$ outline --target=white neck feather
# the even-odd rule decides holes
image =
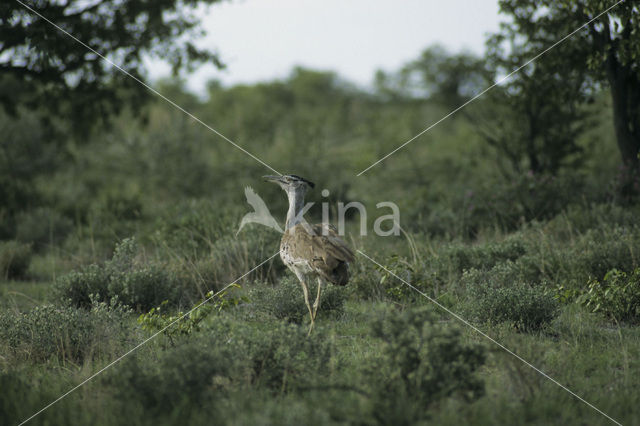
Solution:
[[[296,215],[303,209],[304,205],[304,191],[300,190],[289,190],[287,194],[289,202],[289,209],[288,209],[285,227],[285,230],[290,228],[296,225],[302,221],[302,217]]]

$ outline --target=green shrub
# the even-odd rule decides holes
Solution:
[[[163,331],[163,334],[167,336],[172,344],[177,336],[189,336],[195,332],[200,331],[202,322],[213,312],[217,312],[237,306],[241,302],[246,302],[246,298],[229,296],[230,292],[241,287],[235,283],[227,289],[216,294],[212,291],[208,292],[203,299],[194,304],[191,312],[185,313],[180,311],[173,314],[166,313],[165,306],[169,303],[165,300],[160,305],[152,309],[147,313],[140,315],[138,322],[144,330],[152,332]]]
[[[306,328],[280,322],[263,329],[256,328],[254,324],[239,322],[221,316],[209,324],[207,330],[197,339],[183,341],[181,345],[170,347],[149,357],[131,357],[124,361],[117,374],[112,374],[107,382],[114,388],[114,393],[128,410],[137,405],[147,416],[156,417],[170,413],[182,421],[200,413],[194,407],[208,406],[213,411],[228,404],[225,398],[238,393],[257,395],[259,390],[271,395],[293,393],[303,388],[324,384],[330,374],[331,355],[335,349],[329,339],[318,329],[312,338],[308,338]],[[226,413],[227,419],[234,413]]]
[[[274,325],[268,330],[261,330],[247,327],[242,330],[237,330],[227,338],[235,336],[241,340],[249,370],[249,376],[252,384],[278,393],[292,391],[296,389],[321,385],[329,379],[330,373],[331,354],[336,350],[333,344],[321,328],[317,328],[311,338],[307,336],[307,331],[306,327],[281,322]]]
[[[400,312],[387,311],[377,317],[372,324],[373,336],[381,340],[381,355],[368,372],[369,380],[374,384],[371,397],[372,407],[372,415],[378,424],[412,424],[425,419],[429,406],[452,395],[459,395],[469,402],[484,394],[484,383],[477,377],[476,370],[485,362],[485,350],[482,346],[465,344],[459,329],[439,322],[437,316],[432,310],[423,307],[410,309]]]
[[[614,269],[608,272],[605,276],[603,280],[591,279],[588,283],[588,291],[578,297],[578,301],[585,306],[591,311],[601,313],[606,316],[615,320],[636,323],[640,322],[640,268],[636,268],[630,274]]]
[[[147,311],[167,299],[172,306],[179,302],[180,295],[179,288],[173,276],[162,265],[152,264],[142,265],[135,259],[138,251],[135,239],[125,239],[116,248],[112,259],[101,265],[91,265],[80,270],[72,272],[57,279],[55,289],[58,299],[77,307],[90,307],[92,295],[101,300],[108,302],[116,298],[123,304],[139,311]]]
[[[388,299],[399,303],[415,300],[421,296],[413,289],[396,277],[399,277],[421,291],[431,293],[435,298],[447,290],[450,283],[458,279],[463,272],[472,269],[484,271],[506,263],[513,265],[513,261],[522,258],[526,252],[525,245],[521,238],[513,237],[501,242],[478,245],[460,244],[447,244],[434,255],[427,255],[424,261],[412,260],[396,255],[392,255],[384,261],[384,268],[376,266],[374,269],[378,270],[378,277],[368,278],[378,281],[378,288],[382,289]]]
[[[118,368],[117,374],[113,374],[105,379],[108,386],[114,389],[114,396],[121,401],[123,410],[130,410],[139,416],[141,411],[150,425],[150,419],[156,418],[166,420],[166,415],[178,416],[181,422],[189,423],[188,419],[199,412],[195,407],[209,406],[212,410],[216,409],[214,397],[218,400],[225,392],[238,386],[237,380],[243,380],[238,360],[238,353],[234,353],[235,345],[223,344],[209,340],[192,340],[175,347],[167,348],[151,358],[144,358],[140,355],[129,357]]]
[[[546,226],[547,231],[561,238],[566,238],[578,233],[584,233],[591,229],[597,229],[605,227],[623,227],[630,228],[637,225],[637,218],[640,213],[640,206],[634,206],[622,207],[618,205],[607,203],[609,204],[577,205],[569,206],[566,210],[549,221]]]
[[[451,269],[459,273],[472,268],[485,270],[490,269],[497,264],[506,261],[513,261],[525,254],[526,250],[522,241],[515,238],[511,238],[499,243],[490,243],[476,246],[470,245],[463,245],[453,246],[439,256],[446,259]]]
[[[566,263],[570,267],[577,284],[581,285],[590,277],[603,278],[608,271],[615,269],[629,271],[640,265],[640,259],[635,249],[640,245],[640,229],[636,227],[605,226],[586,232],[568,254]]]
[[[386,288],[380,282],[381,277],[379,271],[375,268],[370,267],[369,265],[363,262],[356,262],[350,266],[350,280],[347,286],[347,290],[351,296],[352,295],[361,300],[370,300],[379,301],[385,298],[386,294]]]
[[[206,255],[215,241],[236,231],[238,218],[241,217],[241,212],[228,212],[220,210],[220,206],[210,200],[205,200],[191,200],[179,203],[168,208],[166,212],[160,217],[155,227],[156,231],[153,238],[161,245],[165,245],[170,249],[185,256],[202,256]]]
[[[465,271],[460,278],[460,283],[463,288],[468,289],[479,287],[506,287],[511,286],[513,282],[524,282],[524,275],[521,266],[518,262],[513,262],[510,261],[498,264],[491,268],[486,270],[481,270],[473,268]]]
[[[16,222],[16,239],[21,242],[34,244],[36,248],[41,248],[49,244],[60,244],[72,229],[73,225],[72,221],[53,209],[44,207],[35,209],[18,215]]]
[[[124,345],[128,337],[127,310],[115,302],[111,305],[94,301],[91,310],[44,305],[25,313],[17,313],[9,311],[0,314],[0,348],[18,359],[37,361],[44,361],[54,358],[63,363],[69,362],[78,363],[88,359],[96,359],[113,354]]]
[[[527,222],[552,218],[572,202],[580,200],[585,188],[584,178],[576,174],[563,176],[554,176],[546,174],[535,174],[530,172],[520,174],[509,180],[497,182],[483,187],[458,201],[458,210],[465,214],[464,220],[468,225],[470,235],[474,236],[479,229],[493,225],[505,230],[514,230]]]
[[[558,303],[551,293],[546,291],[540,286],[531,286],[524,283],[514,282],[502,285],[491,284],[486,281],[475,281],[470,278],[466,278],[468,298],[466,304],[467,313],[475,322],[495,324],[506,322],[521,331],[533,331],[538,330],[551,321],[558,313]]]
[[[31,245],[20,243],[16,241],[0,241],[0,276],[4,279],[19,279],[24,278],[28,269],[32,254]]]
[[[263,284],[256,285],[250,290],[248,298],[258,311],[266,313],[276,318],[286,320],[293,323],[300,323],[309,316],[308,309],[304,301],[304,296],[301,285],[295,277],[289,275],[274,286]],[[329,313],[338,314],[343,313],[343,307],[347,292],[343,288],[329,284],[323,286],[318,314],[322,317]],[[308,285],[310,302],[313,305],[317,292],[317,284],[311,281]]]
[[[186,223],[179,226],[175,224],[167,230],[157,233],[154,238],[161,255],[170,259],[170,269],[181,278],[182,286],[188,294],[192,294],[192,301],[204,295],[207,291],[220,289],[239,278],[276,253],[278,249],[280,234],[265,227],[245,228],[239,235],[235,235],[239,215],[232,220],[225,215],[221,218],[215,216],[211,211],[207,215],[197,216],[186,215]],[[245,277],[247,281],[262,281],[275,284],[286,268],[278,258],[275,257],[268,262],[253,271]]]

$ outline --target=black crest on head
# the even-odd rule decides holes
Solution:
[[[311,188],[314,188],[315,186],[316,185],[312,182],[306,179],[296,175],[291,174],[290,177],[303,181],[308,184]]]

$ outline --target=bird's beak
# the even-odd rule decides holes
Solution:
[[[283,181],[283,180],[282,176],[270,175],[263,176],[263,178],[266,181],[277,183],[282,183]]]

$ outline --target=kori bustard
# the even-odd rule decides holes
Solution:
[[[277,183],[287,194],[289,205],[284,231],[280,246],[280,255],[283,262],[296,276],[301,284],[306,305],[309,311],[311,322],[309,330],[309,335],[313,328],[320,301],[322,287],[326,280],[333,284],[343,286],[347,284],[349,279],[349,263],[354,261],[354,254],[332,225],[326,223],[309,225],[302,216],[305,192],[314,187],[313,183],[301,177],[294,175],[283,175],[281,176],[263,176],[266,180]],[[308,284],[313,278],[317,279],[317,294],[314,304],[310,305]]]

